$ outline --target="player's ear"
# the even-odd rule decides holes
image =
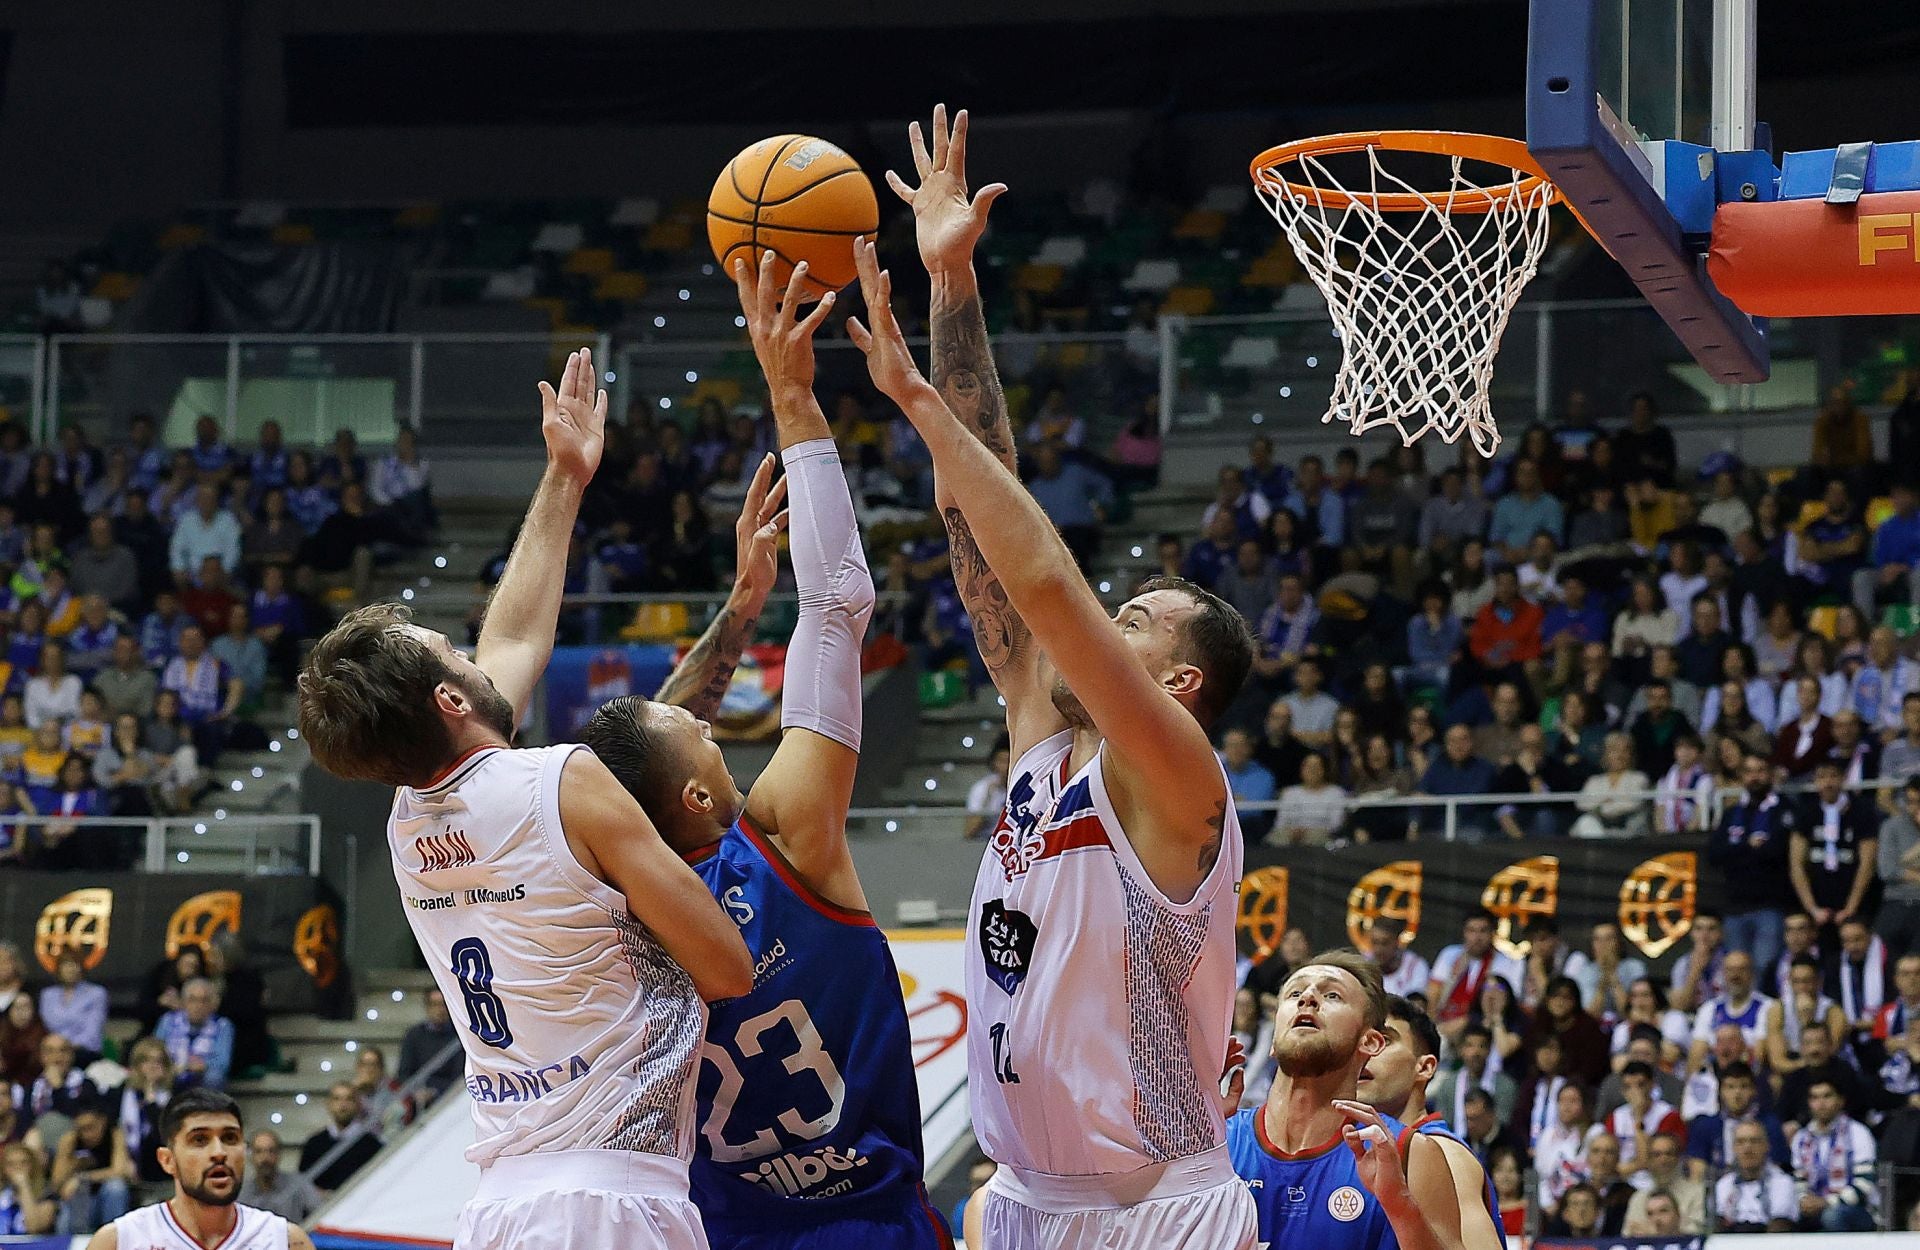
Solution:
[[[434,696],[436,705],[443,713],[451,715],[464,715],[472,710],[470,703],[464,691],[452,683],[443,681],[434,687]]]
[[[1194,696],[1199,690],[1205,676],[1197,666],[1190,664],[1174,664],[1162,679],[1162,684],[1168,691],[1176,696]]]
[[[175,1154],[168,1146],[162,1145],[156,1148],[155,1157],[163,1172],[169,1176],[175,1176]]]
[[[701,816],[711,815],[715,806],[715,795],[696,777],[688,779],[680,795],[683,805],[688,811]]]
[[[1358,1044],[1358,1051],[1368,1059],[1383,1052],[1390,1040],[1382,1029],[1368,1026],[1361,1034]]]
[[[1438,1064],[1438,1058],[1434,1055],[1423,1055],[1416,1061],[1415,1074],[1418,1079],[1424,1081],[1431,1081],[1437,1072]]]

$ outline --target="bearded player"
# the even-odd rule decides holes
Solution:
[[[1237,1113],[1228,1124],[1228,1141],[1234,1168],[1256,1201],[1261,1245],[1309,1246],[1329,1250],[1373,1250],[1396,1246],[1411,1250],[1458,1250],[1459,1226],[1451,1175],[1438,1143],[1415,1135],[1403,1157],[1398,1143],[1405,1126],[1357,1099],[1358,1073],[1387,1047],[1386,998],[1377,966],[1354,950],[1339,950],[1315,956],[1282,984],[1273,1046],[1278,1069],[1264,1105]]]
[[[1403,996],[1391,995],[1387,999],[1386,1045],[1362,1067],[1357,1086],[1358,1099],[1405,1125],[1399,1138],[1403,1156],[1411,1134],[1427,1135],[1440,1144],[1447,1161],[1458,1200],[1462,1238],[1467,1250],[1501,1250],[1505,1240],[1499,1225],[1498,1198],[1473,1151],[1451,1129],[1440,1114],[1426,1112],[1426,1090],[1437,1070],[1440,1041],[1438,1031],[1429,1015]]]
[[[738,261],[735,284],[768,387],[788,492],[792,564],[801,607],[786,656],[779,747],[743,798],[708,727],[774,578],[777,495],[766,491],[770,463],[756,479],[741,521],[736,589],[724,611],[653,701],[627,696],[601,707],[586,727],[585,739],[739,925],[756,963],[752,990],[711,1008],[697,1101],[701,1134],[692,1168],[693,1193],[715,1250],[796,1250],[868,1245],[933,1250],[950,1245],[949,1233],[926,1199],[918,1093],[900,979],[885,938],[871,918],[844,832],[862,740],[861,644],[876,597],[837,448],[813,391],[815,331],[835,303],[830,294],[804,319],[795,314],[807,267],[796,265],[783,301],[773,284],[771,250],[753,279]]]
[[[987,1246],[1042,1250],[1083,1246],[1223,1250],[1252,1245],[1254,1212],[1227,1159],[1218,1084],[1235,988],[1234,900],[1244,851],[1225,776],[1205,729],[1235,697],[1251,662],[1251,634],[1236,611],[1198,585],[1157,578],[1110,618],[1049,521],[1015,476],[1007,411],[990,355],[971,254],[998,186],[969,199],[965,183],[966,115],[948,132],[944,108],[935,111],[932,151],[912,132],[919,187],[888,179],[914,209],[920,252],[932,275],[932,384],[917,369],[889,307],[890,285],[869,242],[855,246],[871,327],[848,322],[878,388],[898,404],[929,447],[956,582],[982,656],[1005,702],[1014,763],[1005,811],[993,831],[972,893],[966,966],[969,1084],[976,1134],[999,1167],[984,1193]]]
[[[174,1193],[167,1201],[138,1208],[91,1235],[86,1250],[146,1250],[150,1247],[232,1250],[313,1250],[305,1230],[272,1213],[237,1203],[244,1178],[246,1151],[239,1108],[227,1094],[197,1086],[174,1094],[162,1114],[158,1164],[174,1180]]]
[[[738,930],[603,763],[577,744],[514,750],[511,738],[550,657],[563,586],[550,571],[564,567],[582,493],[599,462],[606,408],[589,352],[570,356],[559,390],[540,383],[548,463],[487,613],[474,661],[388,603],[356,609],[318,643],[299,677],[299,724],[317,762],[334,775],[397,786],[387,830],[392,862],[409,921],[438,986],[459,1017],[477,1138],[466,1156],[482,1170],[476,1194],[461,1214],[455,1245],[461,1250],[689,1250],[707,1245],[697,1210],[688,1198],[696,1073],[708,1002],[735,997],[752,987],[753,964]]]

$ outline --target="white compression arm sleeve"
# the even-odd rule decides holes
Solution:
[[[805,728],[859,751],[862,731],[861,653],[865,632],[875,604],[875,592],[836,444],[829,438],[795,444],[781,451],[788,481],[790,552],[799,598],[799,616],[787,651],[781,722],[783,728]]]

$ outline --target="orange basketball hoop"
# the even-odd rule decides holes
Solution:
[[[1431,430],[1450,443],[1466,431],[1482,455],[1493,455],[1500,436],[1489,406],[1492,363],[1513,308],[1538,267],[1548,238],[1549,208],[1561,197],[1520,141],[1496,136],[1430,131],[1367,131],[1300,140],[1268,149],[1250,167],[1256,189],[1287,236],[1304,270],[1325,297],[1344,350],[1326,420],[1342,419],[1356,435],[1389,424],[1407,445]],[[1445,186],[1434,189],[1392,169],[1382,155],[1447,157]],[[1500,171],[1489,178],[1474,177],[1469,164]]]

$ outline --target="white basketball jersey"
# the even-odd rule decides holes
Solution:
[[[180,1226],[168,1203],[162,1202],[136,1209],[114,1221],[119,1250],[198,1250],[200,1244]],[[220,1245],[220,1250],[288,1250],[288,1222],[278,1215],[235,1203],[232,1209],[236,1217],[235,1229]]]
[[[1225,1142],[1219,1083],[1229,1037],[1235,986],[1236,893],[1245,855],[1237,816],[1229,799],[1219,859],[1190,901],[1174,904],[1155,887],[1120,826],[1103,781],[1104,751],[1072,777],[1067,774],[1073,734],[1064,731],[1031,747],[1011,770],[1007,802],[976,879],[969,919],[965,985],[969,1009],[969,1083],[975,1130],[990,1157],[1025,1170],[1072,1176],[1120,1173],[1198,1154]]]
[[[689,1159],[697,1062],[707,1011],[691,980],[628,910],[624,895],[587,873],[572,855],[561,827],[558,802],[562,769],[576,744],[534,749],[486,748],[462,758],[432,786],[397,790],[388,831],[396,880],[417,941],[448,1003],[466,1052],[466,1088],[471,1096],[477,1137],[466,1157],[484,1168],[497,1157],[560,1150],[612,1149]]]

